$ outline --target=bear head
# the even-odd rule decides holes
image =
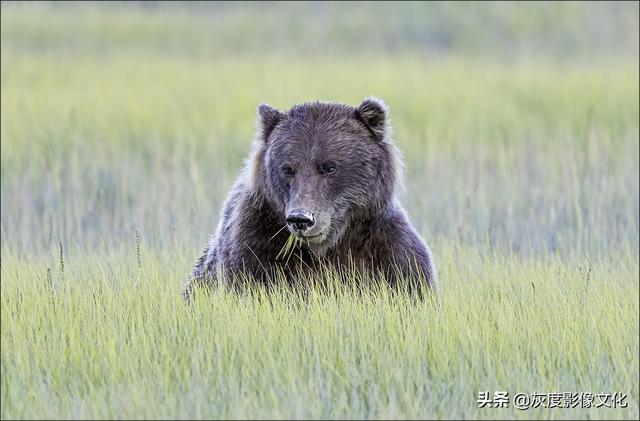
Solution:
[[[316,102],[297,105],[285,113],[263,104],[258,107],[258,133],[254,147],[251,181],[256,192],[263,197],[278,214],[291,233],[302,239],[302,244],[320,255],[336,245],[354,223],[367,221],[384,211],[393,199],[401,170],[399,152],[392,143],[388,109],[382,100],[367,97],[358,107],[335,103]]]

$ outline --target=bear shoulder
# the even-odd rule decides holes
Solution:
[[[405,211],[398,202],[394,202],[386,211],[377,226],[376,232],[372,239],[372,248],[374,252],[374,257],[391,277],[400,276],[407,278],[417,278],[424,279],[429,286],[435,289],[436,273],[431,252],[429,248],[411,224]]]

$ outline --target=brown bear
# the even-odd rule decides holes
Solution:
[[[197,262],[182,295],[188,301],[198,285],[209,286],[241,277],[266,286],[277,272],[291,279],[317,267],[320,261],[343,272],[345,268],[359,268],[382,276],[392,284],[401,284],[412,279],[434,291],[436,274],[430,250],[413,228],[395,196],[402,166],[399,152],[392,142],[388,109],[382,100],[368,97],[357,107],[336,103],[314,102],[295,106],[285,113],[263,104],[258,107],[258,132],[249,159],[224,204],[217,230]],[[293,234],[299,245],[288,259],[281,258],[283,247]]]

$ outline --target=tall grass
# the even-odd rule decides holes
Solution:
[[[440,276],[443,280],[439,301],[415,301],[403,294],[395,295],[383,289],[356,295],[348,288],[337,285],[335,294],[314,293],[304,298],[288,293],[240,295],[218,291],[185,307],[170,280],[180,278],[189,260],[175,260],[170,254],[144,257],[142,283],[135,284],[135,251],[126,256],[88,253],[66,262],[71,277],[55,277],[52,291],[45,285],[46,260],[31,261],[27,266],[16,256],[2,256],[2,418],[67,417],[156,417],[205,418],[281,417],[288,418],[454,417],[545,417],[634,418],[638,413],[638,291],[637,256],[625,253],[622,268],[598,262],[569,263],[554,258],[526,263],[507,258],[482,258],[477,254],[450,246],[439,249]],[[622,392],[628,394],[626,409],[538,409],[523,413],[515,409],[478,409],[476,402],[479,390],[521,392]]]
[[[639,418],[639,387],[639,98],[637,42],[637,3],[529,5],[474,3],[472,15],[461,3],[359,5],[225,5],[21,5],[2,2],[0,102],[1,373],[0,418],[262,417],[397,418],[444,417]],[[220,290],[185,307],[179,289],[216,224],[220,206],[240,168],[253,136],[256,105],[264,101],[281,108],[316,98],[356,104],[369,94],[382,97],[390,106],[396,141],[405,156],[406,179],[401,198],[413,222],[432,248],[440,279],[439,299],[420,301],[379,288],[358,293],[337,283],[335,295],[316,292],[304,298],[288,292],[239,295]],[[627,409],[478,409],[478,391],[532,392],[627,393]],[[361,31],[378,22],[376,34]]]

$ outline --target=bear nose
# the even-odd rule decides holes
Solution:
[[[289,226],[296,231],[301,233],[305,231],[314,225],[314,219],[312,213],[306,210],[302,209],[297,209],[290,212],[286,217],[286,221]]]

